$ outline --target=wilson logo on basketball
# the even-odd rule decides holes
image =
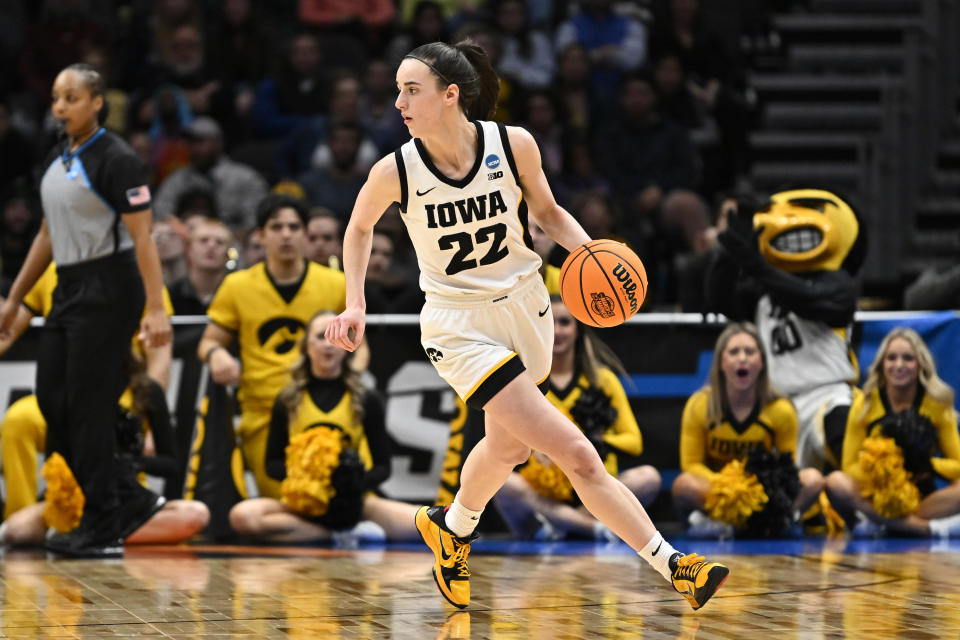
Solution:
[[[614,302],[611,298],[602,292],[591,292],[592,301],[591,304],[591,310],[601,317],[606,318],[612,317],[614,314]]]
[[[638,309],[638,301],[635,293],[637,286],[633,279],[623,264],[618,262],[612,273],[623,286],[623,289],[629,300],[632,313],[636,313]]]

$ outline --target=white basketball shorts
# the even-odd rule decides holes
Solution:
[[[429,294],[420,316],[422,346],[441,377],[451,385],[468,406],[480,409],[511,381],[521,374],[528,375],[541,389],[545,389],[552,362],[553,320],[549,296],[539,273],[534,273],[522,280],[510,290],[494,295],[466,295],[451,297]]]

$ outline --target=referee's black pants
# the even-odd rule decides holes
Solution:
[[[47,454],[57,451],[65,458],[85,495],[87,509],[92,511],[111,510],[117,506],[116,426],[119,399],[128,382],[127,365],[132,340],[144,308],[145,294],[133,251],[128,251],[76,264],[57,267],[58,285],[54,292],[52,309],[42,333],[37,364],[36,392],[40,409],[48,423]]]

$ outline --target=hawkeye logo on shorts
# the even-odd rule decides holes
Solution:
[[[490,169],[497,169],[500,165],[501,161],[499,157],[495,154],[491,154],[486,157],[485,162],[486,167]]]
[[[297,345],[300,333],[304,331],[305,327],[304,323],[298,319],[287,317],[277,317],[267,321],[260,326],[257,332],[257,336],[261,346],[266,347],[281,355],[288,353]]]
[[[443,357],[443,353],[438,350],[431,347],[432,348],[426,348],[425,351],[428,357],[435,363],[439,362]]]

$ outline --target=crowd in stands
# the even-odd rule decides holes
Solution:
[[[333,4],[308,0],[205,2],[201,0],[4,2],[0,15],[12,33],[0,55],[8,72],[0,82],[0,255],[6,287],[21,264],[41,215],[35,197],[38,163],[59,133],[46,108],[52,78],[69,62],[89,62],[107,78],[108,128],[122,135],[150,166],[156,220],[159,234],[176,233],[162,246],[168,285],[185,273],[180,246],[189,236],[183,225],[193,214],[216,218],[228,226],[237,249],[252,241],[254,205],[271,188],[304,198],[311,208],[331,211],[342,229],[371,164],[410,137],[395,109],[394,73],[402,54],[425,42],[472,37],[485,48],[502,80],[496,119],[528,128],[540,146],[546,175],[557,198],[597,236],[624,238],[639,248],[656,283],[651,304],[675,305],[681,300],[676,262],[685,254],[701,254],[712,245],[713,202],[717,195],[743,185],[749,162],[747,136],[753,114],[744,81],[746,64],[737,34],[714,30],[699,0],[589,1],[574,3],[509,0],[445,2],[409,0]],[[380,299],[385,308],[410,309],[406,283],[416,285],[409,243],[388,227],[394,258]]]

